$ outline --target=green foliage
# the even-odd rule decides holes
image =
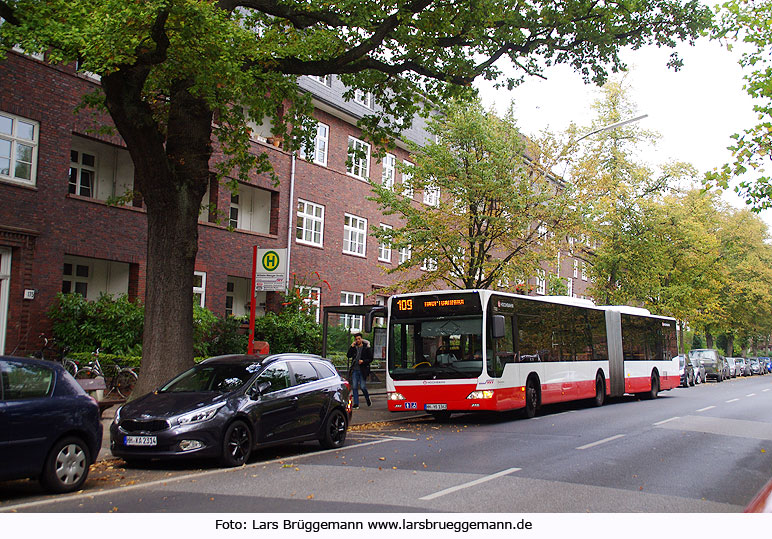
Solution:
[[[94,302],[89,301],[79,294],[59,294],[47,313],[52,322],[54,335],[60,344],[69,347],[72,352],[92,352],[98,347],[107,353],[137,355],[141,349],[144,315],[144,309],[141,303],[129,301],[127,295],[121,295],[116,298],[109,294],[103,294]]]
[[[195,356],[210,356],[209,350],[210,338],[214,331],[218,318],[214,313],[207,309],[198,305],[194,301],[193,318],[193,343]]]
[[[547,290],[547,294],[552,295],[563,296],[568,295],[568,289],[567,280],[556,275],[551,273],[548,275]]]
[[[285,297],[282,310],[278,313],[268,312],[263,317],[255,319],[255,340],[261,340],[269,343],[271,353],[278,353],[291,352],[320,354],[321,350],[321,326],[317,324],[314,317],[308,310],[307,304],[297,295],[289,292]]]
[[[209,326],[209,333],[203,337],[201,341],[194,344],[194,348],[198,353],[200,350],[202,356],[213,356],[238,353],[246,353],[248,345],[248,336],[242,327],[243,319],[231,316],[217,317],[214,323]]]

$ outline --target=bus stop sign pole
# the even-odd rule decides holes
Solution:
[[[255,290],[256,286],[257,258],[258,245],[253,246],[252,261],[251,299],[250,304],[249,336],[247,353],[251,355],[254,351],[255,324],[256,308],[256,294]]]

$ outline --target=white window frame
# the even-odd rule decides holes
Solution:
[[[362,315],[357,315],[343,314],[341,317],[341,324],[353,333],[362,331]],[[364,294],[360,293],[352,292],[341,290],[340,297],[340,305],[362,305],[363,303]]]
[[[367,230],[367,219],[352,214],[344,213],[344,220],[343,253],[362,257],[366,257]]]
[[[368,181],[369,177],[370,161],[370,144],[354,137],[348,136],[348,156],[349,164],[347,168],[347,174],[363,181]],[[357,158],[356,151],[365,151],[365,158]]]
[[[374,98],[373,93],[369,91],[364,91],[357,88],[354,93],[353,101],[367,108],[372,109],[374,108]]]
[[[412,179],[413,175],[403,170],[402,175],[402,196],[406,198],[414,198],[414,187],[407,185]],[[403,165],[406,167],[415,167],[414,163],[403,159]]]
[[[330,87],[332,86],[332,74],[327,74],[325,75],[308,75],[309,78],[325,86]]]
[[[581,278],[583,281],[587,281],[587,266],[586,262],[582,262],[581,269]]]
[[[393,190],[396,176],[396,158],[393,154],[387,153],[382,162],[383,167],[382,172],[382,186],[387,189]]]
[[[412,249],[413,248],[410,246],[399,248],[398,255],[398,262],[400,265],[408,261],[412,258]]]
[[[327,166],[328,151],[329,145],[329,125],[317,121],[317,128],[314,140],[314,146],[313,155],[311,159],[306,154],[304,147],[301,147],[300,152],[300,156],[307,161],[311,161],[322,166]]]
[[[578,260],[575,259],[573,262],[573,277],[576,278],[579,276],[578,271],[578,267],[579,265]]]
[[[546,295],[546,272],[543,270],[537,270],[536,281],[536,292],[542,295]]]
[[[421,263],[420,269],[424,271],[437,271],[437,260],[433,258],[429,257],[422,260],[422,265]]]
[[[316,323],[320,323],[321,301],[321,288],[317,287],[299,286],[295,286],[297,293],[303,303],[309,307],[314,316]]]
[[[229,208],[229,226],[234,229],[239,229],[240,198],[240,193],[231,193],[231,196]]]
[[[10,133],[0,132],[0,141],[6,141],[10,144],[8,156],[0,155],[0,159],[8,159],[8,174],[0,173],[0,179],[16,183],[27,185],[36,185],[37,162],[39,139],[39,123],[33,120],[18,116],[2,111],[0,111],[0,117],[10,120],[11,124]],[[29,178],[19,177],[15,175],[16,167],[20,163],[29,165]],[[23,138],[19,133],[19,123],[32,127],[32,139]],[[19,154],[19,147],[22,146],[31,149],[30,161],[21,160]]]
[[[203,308],[205,305],[206,283],[206,272],[194,271],[194,277],[201,276],[201,286],[195,286],[195,283],[192,291],[195,297],[196,294],[200,295],[199,306]]]
[[[569,297],[573,297],[573,288],[574,282],[573,278],[568,277],[567,282],[567,294]]]
[[[65,257],[62,273],[62,282],[70,282],[70,288],[69,293],[80,293],[84,298],[88,298],[88,288],[91,284],[92,277],[94,272],[93,265],[81,260],[69,260]],[[86,285],[85,293],[76,291],[78,283]],[[71,274],[64,274],[64,267],[65,265],[70,265],[72,270]],[[86,268],[86,276],[77,275],[79,268]],[[62,287],[62,292],[64,292],[64,287]]]
[[[424,189],[423,197],[423,201],[426,205],[435,207],[439,207],[440,197],[440,188],[437,186],[426,185]]]
[[[298,204],[296,214],[296,242],[300,244],[310,245],[322,248],[324,239],[324,216],[325,206],[301,199],[298,199]],[[321,216],[316,216],[316,210],[320,210]],[[318,224],[318,230],[314,226]],[[315,239],[318,234],[318,241]],[[299,232],[301,237],[297,236]],[[307,239],[309,235],[311,239]]]
[[[390,243],[379,243],[378,261],[389,263],[391,263],[391,253],[392,251]],[[385,230],[392,230],[393,228],[391,225],[381,224],[380,227]]]
[[[84,151],[76,146],[70,149],[71,153],[68,186],[68,193],[89,198],[96,198],[96,188],[98,181],[97,175],[98,165],[98,156],[90,151]],[[84,194],[83,189],[83,176],[84,172],[91,174],[91,183],[88,194]],[[93,160],[93,165],[87,165],[82,162],[85,155],[90,156]],[[73,160],[73,153],[77,153],[78,156],[76,161]],[[75,180],[73,184],[73,172],[75,175]],[[74,193],[70,191],[74,188]]]

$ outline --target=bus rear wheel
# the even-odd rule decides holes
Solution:
[[[605,383],[603,377],[599,374],[596,378],[595,384],[596,390],[596,394],[593,400],[593,404],[597,407],[603,406],[606,397],[605,390]]]
[[[659,379],[656,373],[653,372],[651,380],[651,387],[650,391],[647,395],[649,399],[656,399],[658,395],[659,391]]]
[[[532,378],[526,382],[525,395],[526,401],[523,413],[524,417],[529,419],[535,417],[538,407],[538,391],[536,387],[536,384]]]

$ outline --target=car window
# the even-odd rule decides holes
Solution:
[[[36,398],[40,398],[48,396],[53,388],[54,374],[52,370],[38,365],[10,363],[5,363],[0,366],[2,373],[3,395],[3,400],[18,400]]]
[[[313,365],[317,371],[321,379],[323,379],[335,376],[337,372],[332,366],[324,363],[314,362]]]
[[[292,361],[291,364],[295,379],[295,385],[300,385],[321,379],[311,363],[303,361]]]
[[[224,393],[228,393],[237,389],[248,382],[253,377],[253,372],[248,365],[231,364],[214,365],[199,365],[183,373],[161,388],[159,392],[190,392],[213,391]]]
[[[290,387],[290,376],[288,367],[286,363],[283,362],[269,365],[258,377],[256,383],[258,385],[267,382],[272,386],[264,393],[268,393],[281,390]]]

